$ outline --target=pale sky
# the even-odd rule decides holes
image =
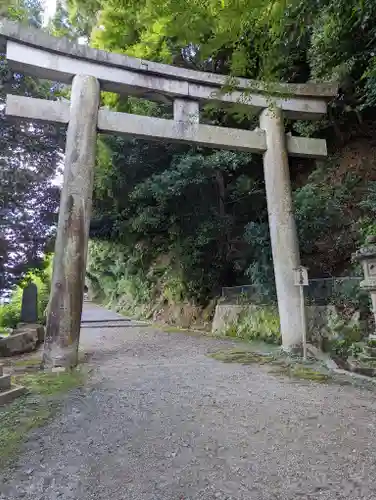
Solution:
[[[43,24],[47,24],[50,18],[54,15],[56,8],[56,0],[44,0],[43,5],[44,3],[44,9]],[[62,174],[59,172],[57,172],[55,177],[52,182],[52,184],[60,186],[62,186],[63,178]]]
[[[56,8],[56,0],[44,0],[44,24],[46,24],[50,18],[54,15]]]

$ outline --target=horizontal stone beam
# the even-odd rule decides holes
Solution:
[[[220,149],[225,149],[249,152],[263,153],[266,149],[265,133],[263,130],[251,131],[187,122],[183,122],[116,112],[102,109],[99,113],[98,122],[98,129],[103,132],[146,139],[165,139],[173,142],[188,143]],[[302,138],[286,135],[288,154],[296,157],[319,158],[327,156],[326,141],[321,139]]]
[[[311,138],[301,137],[286,135],[287,147],[288,152],[290,156],[296,157],[317,158],[323,158],[327,156],[327,149],[326,140],[322,139]]]
[[[154,139],[193,144],[220,149],[238,150],[249,152],[262,153],[267,149],[264,130],[251,131],[200,124],[194,121],[189,122],[157,118],[110,111],[106,109],[100,109],[98,117],[98,129],[102,132],[146,139]],[[6,114],[13,117],[64,124],[69,123],[70,102],[54,101],[11,95],[7,95],[6,104]],[[289,155],[298,157],[321,158],[327,155],[326,140],[297,137],[286,135],[287,147]]]
[[[47,122],[59,124],[66,124],[69,122],[70,114],[70,103],[66,101],[52,101],[8,94],[6,97],[6,115],[12,117],[30,119],[34,121]]]
[[[177,121],[109,111],[110,110],[101,110],[98,119],[98,129],[103,132],[145,139],[155,139],[183,143],[194,144],[207,147],[254,152],[263,152],[266,148],[265,135],[263,131],[251,131],[206,125],[181,121]]]
[[[21,24],[4,18],[0,18],[0,44],[6,45],[7,40],[16,41],[29,46],[60,55],[67,55],[74,58],[88,61],[106,66],[115,67],[152,75],[160,76],[218,87],[222,87],[228,83],[228,76],[197,71],[135,58],[122,54],[112,53],[91,48],[85,45],[73,42],[63,37],[53,37],[44,31]],[[339,86],[334,83],[317,83],[311,82],[303,84],[270,83],[266,84],[262,82],[240,78],[236,78],[233,83],[238,90],[245,89],[260,93],[286,94],[304,97],[309,97],[329,99],[336,95]]]
[[[327,113],[327,101],[321,97],[295,97],[291,96],[271,98],[262,93],[249,92],[238,90],[227,93],[220,92],[220,87],[205,82],[201,83],[196,83],[186,80],[173,78],[168,75],[162,76],[145,72],[133,71],[115,66],[110,66],[90,61],[56,53],[8,40],[7,47],[7,59],[12,69],[24,73],[37,77],[70,84],[75,74],[83,74],[97,78],[101,82],[101,90],[147,98],[151,100],[161,100],[179,98],[186,98],[203,102],[216,101],[222,104],[240,104],[252,109],[256,113],[269,106],[273,103],[284,111],[287,117],[295,119],[316,119]]]

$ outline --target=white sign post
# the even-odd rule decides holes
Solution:
[[[299,286],[300,290],[301,309],[302,319],[301,317],[302,325],[302,337],[303,355],[303,359],[306,360],[307,355],[307,351],[306,340],[307,334],[306,315],[305,311],[304,290],[304,286],[308,286],[309,282],[308,281],[308,268],[301,266],[293,270],[294,274],[294,285]]]

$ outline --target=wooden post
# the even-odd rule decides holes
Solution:
[[[44,345],[43,366],[48,369],[58,366],[68,368],[75,366],[77,362],[85,276],[93,183],[96,146],[97,123],[100,95],[100,87],[97,79],[90,76],[76,75],[73,80],[71,96],[70,117],[67,134],[65,157],[64,182],[61,196],[58,227],[55,249],[52,284],[47,314],[46,336]]]

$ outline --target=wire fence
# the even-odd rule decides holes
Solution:
[[[323,306],[332,305],[340,307],[346,307],[359,308],[368,306],[369,298],[369,294],[360,289],[360,283],[363,278],[359,277],[333,277],[329,278],[324,278],[310,279],[308,286],[304,287],[305,301],[307,305],[312,305]],[[222,301],[231,304],[263,304],[271,305],[277,303],[276,295],[274,291],[268,287],[254,284],[248,284],[240,286],[222,288]]]

